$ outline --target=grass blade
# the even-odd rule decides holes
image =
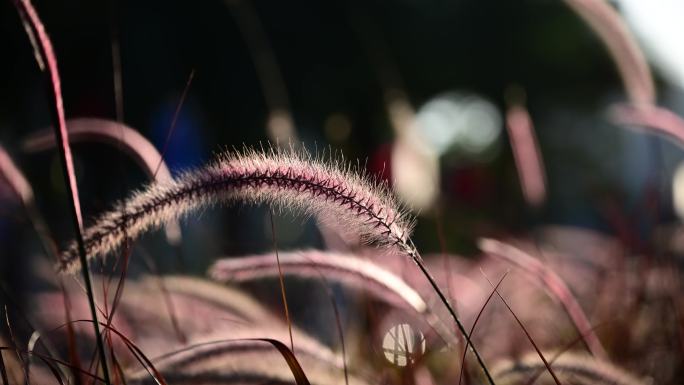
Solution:
[[[652,380],[646,381],[637,379],[632,375],[617,367],[605,361],[597,360],[592,357],[587,355],[571,354],[564,354],[556,359],[554,363],[554,367],[563,380],[573,384],[614,385],[645,385],[651,383]],[[529,373],[533,373],[540,369],[544,369],[544,365],[534,358],[534,353],[520,360],[504,364],[501,368],[497,369],[497,378],[506,383],[521,383],[522,379]],[[550,382],[543,382],[547,384]]]
[[[543,362],[545,366],[553,378],[556,385],[561,385],[560,381],[548,362],[539,348],[525,326],[515,313],[510,307],[508,303],[498,291],[493,283],[489,279],[485,274],[485,277],[489,283],[494,289],[494,291],[497,295],[502,301],[508,310],[512,315],[526,336],[533,346],[535,350]],[[484,275],[484,271],[482,274]]]
[[[168,148],[169,143],[175,129],[176,123],[183,105],[186,98],[195,73],[194,68],[190,73],[184,89],[178,104],[174,112],[172,119],[171,125],[167,134],[161,153],[159,156],[158,162],[152,174],[152,176],[155,180],[161,168],[164,163],[164,156]]]
[[[258,340],[270,343],[278,350],[283,357],[287,363],[298,385],[310,385],[309,381],[294,354],[286,345],[281,342],[274,339],[262,338],[256,340]]]
[[[345,385],[349,385],[349,379],[346,355],[346,349],[344,336],[339,310],[333,293],[327,280],[322,272],[317,268],[315,268],[323,284],[332,306],[337,330],[338,334],[339,341],[341,345],[343,369],[344,371]]]
[[[521,250],[505,243],[491,239],[480,239],[479,244],[480,249],[494,257],[501,258],[518,267],[529,276],[539,281],[547,288],[548,292],[560,302],[565,312],[571,320],[579,336],[585,336],[583,340],[589,351],[595,356],[601,359],[606,359],[607,354],[600,341],[594,332],[590,322],[573,294],[561,277],[550,268]]]
[[[292,325],[289,313],[289,310],[282,271],[279,257],[278,250],[276,231],[275,225],[273,217],[273,212],[274,211],[270,210],[270,222],[272,233],[273,242],[276,259],[278,270],[278,274],[280,287],[284,309],[286,321],[288,328],[290,343],[291,350],[294,351],[294,347],[292,333]]]
[[[39,17],[30,0],[13,0],[28,34],[33,45],[38,64],[41,70],[45,75],[53,101],[50,105],[55,125],[55,134],[59,143],[59,153],[67,192],[70,197],[70,209],[78,247],[78,253],[81,264],[82,273],[87,292],[100,358],[102,362],[104,379],[107,385],[111,384],[108,371],[105,351],[98,324],[93,290],[87,263],[87,258],[82,233],[83,225],[77,185],[66,125],[61,92],[61,86],[56,59],[51,42]]]
[[[3,385],[7,385],[11,384],[9,382],[7,373],[4,361],[4,358],[2,357],[2,353],[0,350],[0,375],[2,379],[3,383]]]
[[[500,279],[483,304],[478,313],[469,332],[469,337],[471,338],[478,323],[485,309],[493,297],[496,291],[506,277],[508,273],[506,272]],[[459,373],[459,380],[458,385],[460,385],[462,381],[464,370],[465,364],[465,360],[468,347],[468,343],[466,343],[463,354],[461,362],[461,369]]]
[[[226,0],[225,2],[233,17],[247,47],[254,65],[268,111],[267,129],[270,139],[276,143],[289,143],[294,144],[299,141],[296,128],[293,122],[286,84],[276,58],[275,51],[270,43],[262,22],[252,0],[240,0],[236,1]]]

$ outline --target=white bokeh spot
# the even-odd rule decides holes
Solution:
[[[423,335],[419,330],[414,330],[411,325],[403,323],[391,327],[385,334],[383,341],[383,351],[386,359],[395,365],[402,367],[415,363],[417,358],[421,356],[425,351],[426,343]]]

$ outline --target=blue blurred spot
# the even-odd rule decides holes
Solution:
[[[197,118],[196,111],[189,100],[182,106],[174,128],[168,140],[168,144],[165,144],[170,131],[173,118],[179,98],[172,98],[167,102],[159,107],[152,117],[152,129],[151,136],[154,144],[160,152],[166,147],[164,158],[169,168],[174,171],[204,164],[206,155],[202,138],[203,130]]]

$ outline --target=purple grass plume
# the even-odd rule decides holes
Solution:
[[[371,294],[384,301],[398,307],[410,309],[420,314],[427,312],[427,305],[418,293],[404,282],[401,278],[371,262],[357,257],[343,254],[313,250],[285,252],[279,252],[280,263],[283,274],[316,279],[322,274],[328,279],[349,284],[354,287],[360,287],[368,290]],[[271,252],[267,254],[241,257],[219,259],[209,270],[209,276],[220,282],[242,282],[275,277],[279,275],[278,268]]]
[[[304,250],[289,252],[279,252],[280,270],[272,253],[258,255],[219,259],[209,270],[209,276],[218,282],[244,282],[267,278],[276,278],[280,274],[313,279],[320,279],[322,274],[327,280],[339,282],[354,288],[364,290],[372,296],[398,308],[412,312],[422,319],[446,342],[455,342],[455,335],[430,308],[421,295],[401,278],[390,271],[372,262],[353,255],[315,250]]]
[[[154,145],[136,130],[124,124],[106,119],[94,118],[74,118],[66,121],[70,142],[98,142],[114,146],[137,163],[150,178],[158,182],[164,183],[172,181],[172,175],[162,156],[157,150]],[[37,152],[47,150],[56,146],[56,139],[49,128],[29,136],[23,143],[24,150],[31,152]],[[167,238],[170,244],[177,245],[182,241],[180,226],[176,221],[170,221],[165,228]]]
[[[409,240],[413,221],[390,194],[384,185],[375,183],[348,166],[328,165],[306,153],[272,150],[263,152],[246,150],[241,153],[223,153],[217,160],[202,168],[184,173],[172,182],[151,184],[97,219],[84,230],[85,248],[90,259],[107,255],[121,246],[127,236],[134,240],[145,232],[204,208],[218,204],[239,201],[270,204],[279,208],[300,210],[325,222],[347,238],[355,237],[359,241],[389,248],[411,256],[418,255]],[[79,266],[76,243],[72,242],[60,256],[59,271],[73,273]]]
[[[656,99],[656,89],[654,79],[645,56],[629,28],[618,12],[610,3],[600,0],[565,0],[566,4],[571,8],[585,21],[601,40],[608,50],[615,64],[620,75],[626,92],[632,103],[642,106],[652,105]]]

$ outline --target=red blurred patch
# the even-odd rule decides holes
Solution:
[[[392,186],[391,154],[392,152],[392,143],[385,143],[376,148],[370,158],[368,166],[368,170],[373,177],[386,182]]]
[[[451,172],[445,179],[448,185],[449,196],[461,203],[479,207],[485,205],[492,200],[495,186],[493,179],[486,169],[481,167],[470,167],[457,169]]]

